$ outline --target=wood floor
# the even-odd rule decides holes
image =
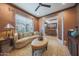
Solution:
[[[57,39],[56,37],[49,37],[51,36],[48,37],[49,41],[48,46],[48,50],[43,53],[44,56],[70,56],[70,55],[69,51],[67,47],[62,45]]]
[[[60,44],[56,37],[51,36],[47,36],[48,42],[48,47],[47,52],[46,50],[43,54],[43,56],[70,56],[70,55],[69,51],[67,47],[62,45],[63,44]],[[8,53],[9,56],[32,56],[32,52],[31,45],[29,44],[25,47],[20,49],[14,50]]]

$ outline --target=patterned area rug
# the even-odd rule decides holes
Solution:
[[[56,37],[51,36],[47,36],[48,42],[48,49],[41,55],[46,56],[70,56],[70,55],[69,51],[67,47],[62,45],[57,39]],[[20,49],[14,50],[13,50],[7,54],[10,56],[32,56],[32,49],[30,44],[29,44],[25,47]]]

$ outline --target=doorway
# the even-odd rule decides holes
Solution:
[[[42,24],[41,29],[44,35],[50,36],[54,36],[58,37],[58,23],[57,16],[54,17],[42,19]]]
[[[43,33],[45,36],[49,34],[49,35],[51,35],[51,36],[56,36],[58,41],[59,40],[59,42],[63,45],[64,44],[64,15],[63,15],[64,13],[63,12],[58,15],[61,15],[61,19],[60,20],[61,22],[58,21],[59,19],[58,19],[58,16],[50,17],[50,18],[43,18],[41,20],[42,21],[42,25],[41,25],[40,30],[42,30]],[[48,29],[48,30],[53,30],[49,32],[49,31],[48,31],[48,34],[46,33],[46,27],[49,28],[51,27],[52,29]],[[59,27],[59,23],[60,23],[60,27]],[[52,24],[50,25],[50,24]],[[61,28],[59,29],[59,28]],[[53,33],[54,32],[54,33]],[[51,35],[52,34],[52,35]]]
[[[44,22],[45,26],[45,34],[48,35],[53,36],[57,36],[57,18],[50,18]]]

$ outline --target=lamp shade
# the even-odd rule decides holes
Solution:
[[[7,29],[13,29],[14,27],[14,26],[8,23],[4,28]]]

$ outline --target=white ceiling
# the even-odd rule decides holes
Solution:
[[[20,8],[21,8],[29,13],[30,13],[35,16],[38,17],[44,16],[57,11],[67,8],[71,7],[75,5],[74,3],[68,3],[64,4],[60,3],[42,3],[45,4],[51,5],[51,8],[43,7],[44,6],[39,7],[39,8],[36,12],[35,10],[39,4],[37,3],[14,3],[14,5],[15,5]]]

